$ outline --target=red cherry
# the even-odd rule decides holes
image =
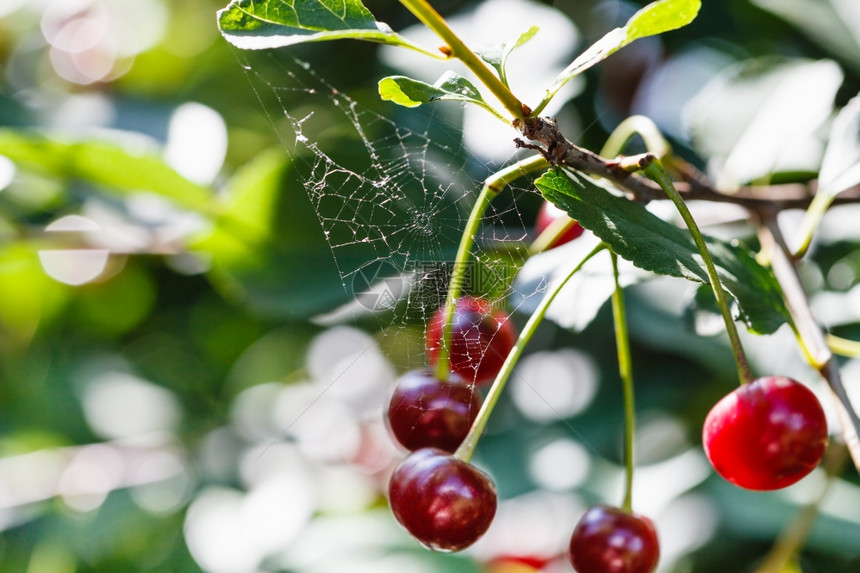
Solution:
[[[464,296],[457,300],[451,323],[451,348],[449,353],[450,369],[463,380],[479,384],[491,382],[499,372],[506,357],[516,342],[516,332],[507,314],[500,310],[493,310],[487,299]],[[436,311],[428,325],[425,339],[429,364],[435,364],[441,344],[442,332],[445,318],[444,305]]]
[[[569,218],[567,213],[548,201],[544,201],[537,215],[535,223],[535,231],[538,236],[555,221],[561,218]],[[583,234],[584,229],[577,221],[565,231],[565,232],[549,245],[549,249],[574,240]]]
[[[494,485],[488,476],[470,464],[434,448],[425,448],[413,452],[398,465],[391,477],[389,484],[389,503],[396,519],[404,527],[420,542],[431,549],[439,551],[458,551],[471,545],[485,533],[492,521],[497,507],[497,497]]]
[[[387,416],[389,428],[398,442],[406,448],[413,451],[425,447],[434,447],[453,454],[467,434],[480,408],[481,400],[475,389],[458,380],[442,381],[438,379],[429,371],[414,371],[406,374],[400,378],[390,401]]]
[[[575,570],[580,573],[649,573],[654,570],[659,558],[659,544],[656,531],[651,520],[638,514],[626,512],[619,508],[604,506],[596,506],[589,509],[580,520],[573,531],[569,548],[569,558]]]
[[[767,376],[739,387],[719,401],[707,415],[703,430],[703,443],[706,454],[715,470],[725,479],[740,487],[753,490],[774,490],[793,484],[808,474],[822,459],[827,443],[828,434],[824,412],[814,393],[801,383],[783,376]]]
[[[552,560],[551,558],[534,555],[502,555],[495,558],[488,564],[490,571],[501,573],[526,573],[526,571],[537,573],[547,566]]]

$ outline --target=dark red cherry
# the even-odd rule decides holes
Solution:
[[[473,386],[468,386],[456,378],[449,381],[440,381],[431,371],[414,371],[406,374],[399,379],[390,401],[387,416],[389,429],[397,441],[406,448],[413,451],[425,447],[434,447],[453,454],[468,432],[480,408],[481,403],[480,396]]]
[[[494,558],[488,564],[489,571],[493,573],[523,573],[532,572],[536,573],[543,570],[553,560],[551,557],[534,555],[505,554]]]
[[[493,310],[487,299],[464,296],[457,300],[451,323],[451,346],[449,356],[451,370],[465,381],[480,384],[492,381],[498,373],[508,354],[515,344],[517,336],[512,323],[506,313],[500,310]],[[436,312],[428,325],[425,340],[429,364],[435,364],[441,344],[442,332],[445,316],[443,304]]]
[[[814,393],[801,383],[783,376],[767,376],[739,387],[719,401],[707,415],[703,430],[703,443],[705,452],[713,467],[723,478],[740,487],[753,490],[774,490],[793,484],[805,476],[820,463],[826,447],[828,436],[824,412]]]
[[[569,219],[568,214],[548,201],[544,201],[537,215],[535,223],[535,231],[538,236],[557,220],[562,218]],[[576,221],[572,226],[568,227],[566,231],[553,242],[549,246],[549,248],[555,247],[571,241],[577,238],[583,234],[584,228]]]
[[[434,448],[426,448],[415,451],[403,460],[394,471],[389,482],[389,503],[396,519],[404,527],[422,544],[437,551],[458,551],[471,545],[485,533],[492,521],[497,507],[497,497],[494,485],[488,476],[470,464]]]
[[[649,518],[633,513],[629,513],[619,508],[604,506],[594,506],[586,512],[575,527],[569,544],[569,558],[575,570],[580,573],[649,573],[654,570],[659,558],[659,544],[656,530]]]

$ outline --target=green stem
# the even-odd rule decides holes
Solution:
[[[805,214],[801,227],[801,240],[794,254],[794,258],[800,258],[805,254],[809,247],[814,233],[817,227],[825,213],[834,200],[835,196],[831,194],[819,192],[813,198]]]
[[[704,262],[710,282],[722,315],[733,352],[741,384],[747,383],[753,380],[746,356],[740,341],[738,330],[734,321],[712,258],[702,235],[688,208],[661,164],[656,160],[646,165],[643,170],[645,174],[659,185],[675,205],[686,224]]]
[[[590,259],[599,252],[607,248],[606,244],[602,243],[596,247],[562,280],[544,297],[523,328],[513,348],[506,358],[487,395],[468,434],[453,456],[465,461],[469,461],[485,428],[491,414],[504,388],[506,383],[525,347],[530,341],[544,317],[550,305],[564,286],[584,265]]]
[[[619,155],[623,149],[633,136],[637,134],[642,138],[648,151],[661,159],[671,154],[671,146],[651,119],[640,115],[635,115],[629,117],[620,123],[610,135],[600,152],[600,156],[610,158]]]
[[[570,228],[578,223],[566,215],[565,217],[560,217],[552,222],[543,232],[538,235],[529,247],[529,255],[534,255],[543,252],[551,247],[559,237],[563,236]]]
[[[792,325],[800,347],[804,353],[809,364],[816,368],[827,383],[842,430],[842,438],[847,447],[856,468],[860,472],[860,418],[854,408],[840,374],[839,367],[828,346],[825,336],[813,315],[794,260],[790,256],[788,248],[776,220],[776,212],[764,215],[763,224],[759,230],[760,242],[771,255],[771,267],[781,289],[788,310],[792,319]]]
[[[515,119],[521,119],[525,118],[524,105],[478,56],[466,45],[448,25],[442,16],[431,6],[427,0],[400,0],[401,4],[416,16],[419,20],[443,39],[451,50],[451,55],[461,60],[475,75],[499,100]]]
[[[622,508],[628,512],[632,512],[632,497],[634,462],[635,405],[631,354],[623,294],[619,280],[618,257],[616,253],[611,252],[611,256],[615,286],[614,291],[611,298],[620,376],[622,380],[625,422],[624,429],[624,460],[626,473],[625,492]]]
[[[825,337],[827,345],[834,354],[852,358],[860,356],[860,342],[840,337],[830,334],[826,334]]]
[[[447,295],[445,307],[443,329],[435,373],[436,377],[441,380],[447,380],[449,371],[449,356],[451,341],[451,323],[457,301],[461,294],[466,274],[466,265],[486,209],[495,197],[510,183],[525,175],[549,167],[548,161],[539,154],[518,162],[487,178],[466,222],[456,254]]]

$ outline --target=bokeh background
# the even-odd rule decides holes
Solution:
[[[312,111],[328,121],[321,141],[351,167],[356,125],[329,111],[335,99],[312,88],[329,84],[389,123],[366,137],[381,142],[386,129],[419,121],[418,134],[454,138],[464,205],[478,180],[514,154],[509,143],[455,106],[430,118],[380,102],[374,96],[378,77],[420,68],[376,46],[344,42],[299,46],[282,53],[240,53],[220,38],[215,21],[217,0],[3,0],[0,9],[0,571],[14,573],[153,571],[233,573],[481,572],[514,573],[571,571],[562,554],[576,519],[591,502],[620,502],[622,417],[611,317],[604,306],[582,330],[563,309],[541,329],[516,372],[474,460],[495,478],[502,500],[496,521],[484,540],[460,555],[440,555],[422,549],[397,526],[385,505],[385,480],[402,453],[389,440],[380,413],[399,373],[423,365],[422,332],[427,309],[355,313],[355,257],[367,256],[356,237],[327,237],[325,221],[335,221],[339,206],[308,198],[304,168],[315,165],[297,147],[290,120]],[[706,0],[698,20],[683,30],[637,42],[587,73],[554,112],[576,142],[596,150],[619,121],[634,112],[653,117],[686,159],[746,181],[763,175],[802,180],[817,172],[828,118],[860,90],[860,8],[851,0]],[[823,469],[783,493],[741,492],[714,476],[701,452],[699,431],[708,408],[735,385],[732,356],[709,312],[691,310],[692,286],[660,278],[627,288],[638,402],[636,509],[655,519],[662,539],[662,572],[754,571],[802,507],[819,498],[827,480]],[[539,16],[548,34],[528,67],[535,74],[563,63],[639,8],[634,2],[435,1],[442,14],[461,14],[458,30],[478,36]],[[856,208],[835,208],[803,269],[819,319],[844,337],[860,336]],[[855,572],[860,570],[860,482],[851,468],[832,480],[806,545],[783,572]],[[524,187],[510,194],[492,218],[508,279],[495,297],[521,326],[534,302],[503,295],[520,266],[540,199]],[[821,390],[816,374],[805,368],[788,331],[744,339],[757,372],[793,375]],[[416,260],[449,260],[464,217],[456,208],[438,213],[452,220]],[[743,213],[700,206],[697,211],[712,232],[751,238]],[[396,1],[367,1],[374,16],[399,30],[415,23]],[[318,83],[286,88],[300,69],[293,57],[309,62]],[[741,62],[750,81],[742,92],[724,75]],[[860,362],[844,360],[847,385],[860,386]],[[760,137],[730,155],[754,118]],[[417,232],[425,228],[406,218],[387,222]],[[399,259],[424,244],[398,242]],[[363,278],[384,276],[378,258]],[[710,99],[696,95],[710,82]]]

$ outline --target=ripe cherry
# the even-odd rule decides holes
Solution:
[[[464,380],[478,384],[486,383],[494,379],[516,341],[516,332],[507,314],[500,310],[493,310],[487,299],[464,296],[457,300],[451,323],[451,343],[449,355],[450,367],[453,372]],[[428,325],[425,337],[425,342],[429,364],[436,364],[441,343],[445,314],[443,305],[436,312]]]
[[[537,215],[535,223],[535,231],[539,235],[557,220],[562,218],[569,219],[568,214],[548,201],[544,201]],[[565,232],[549,245],[549,248],[553,248],[576,239],[583,234],[584,229],[577,221],[565,231]]]
[[[536,573],[545,569],[554,558],[551,557],[535,555],[504,554],[494,558],[488,563],[488,573]]]
[[[389,482],[389,503],[396,519],[420,542],[431,549],[439,551],[458,551],[471,545],[485,533],[492,521],[497,507],[497,497],[494,485],[488,476],[470,464],[434,448],[425,448],[413,452],[400,463],[394,471]]]
[[[414,371],[406,374],[399,379],[390,401],[387,417],[391,432],[398,442],[406,448],[413,451],[425,447],[434,447],[452,454],[465,437],[479,411],[481,402],[477,390],[459,380],[441,381],[430,371]]]
[[[633,513],[628,513],[621,509],[607,506],[596,506],[587,510],[574,529],[569,546],[569,558],[575,570],[580,573],[649,573],[654,570],[659,558],[659,544],[656,530],[649,518]]]
[[[740,487],[753,490],[774,490],[793,484],[808,474],[822,459],[827,443],[828,434],[824,412],[814,393],[801,383],[783,376],[767,376],[739,387],[718,402],[707,415],[703,430],[703,443],[706,454],[715,470],[725,479]]]

